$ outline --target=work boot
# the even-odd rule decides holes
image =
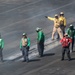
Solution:
[[[71,61],[71,59],[68,59],[68,61]]]
[[[23,62],[27,61],[25,60],[21,61]]]
[[[29,60],[29,59],[27,59],[26,61],[28,64]]]
[[[70,50],[70,53],[74,52],[72,51],[74,50]]]
[[[61,59],[62,62],[64,59]]]
[[[3,57],[1,57],[1,62],[3,62]]]
[[[55,38],[50,39],[53,41],[54,39]]]

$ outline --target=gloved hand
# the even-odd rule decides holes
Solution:
[[[66,26],[63,27],[66,28]]]
[[[26,47],[26,48],[29,52],[29,48],[31,47],[27,46]]]
[[[48,16],[45,16],[45,18],[48,18]]]
[[[68,46],[70,46],[70,42],[68,42]]]
[[[73,39],[73,37],[69,37],[72,39]]]
[[[37,41],[37,44],[41,43],[39,42],[41,41]]]
[[[29,46],[26,46],[27,49],[29,49]]]

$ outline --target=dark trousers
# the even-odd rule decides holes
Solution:
[[[65,26],[64,25],[60,25],[61,31],[62,29],[63,37],[65,33]],[[57,32],[57,39],[59,39],[59,34]]]
[[[71,49],[73,53],[74,43],[74,38],[72,38],[72,43],[70,43],[70,51]]]
[[[0,47],[0,61],[3,61],[3,57],[2,50]]]
[[[28,61],[29,60],[28,57],[28,51],[29,51],[27,47],[22,47],[22,54],[24,58],[24,61]]]
[[[37,45],[38,51],[41,58],[43,56],[44,48],[44,42],[39,42]]]
[[[66,52],[68,59],[69,61],[71,59],[70,54],[70,52],[69,47],[62,47],[62,60],[64,60],[65,52]]]

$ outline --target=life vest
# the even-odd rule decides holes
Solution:
[[[60,19],[60,25],[64,25],[64,19]]]
[[[27,38],[22,38],[22,46],[27,46]]]
[[[44,42],[45,38],[43,31],[41,35],[42,36],[40,41]]]
[[[70,43],[69,38],[64,38],[59,42],[61,42],[63,47],[69,47],[69,46],[71,42]]]
[[[0,39],[0,47],[2,47],[2,39]]]
[[[57,29],[58,28],[60,24],[59,23],[59,19],[55,19],[54,21],[54,25]]]
[[[69,30],[70,36],[70,37],[74,37],[74,28],[73,30]]]
[[[64,17],[59,17],[60,25],[64,25]]]

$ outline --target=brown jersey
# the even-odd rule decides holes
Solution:
[[[27,38],[22,38],[22,46],[27,46]]]

